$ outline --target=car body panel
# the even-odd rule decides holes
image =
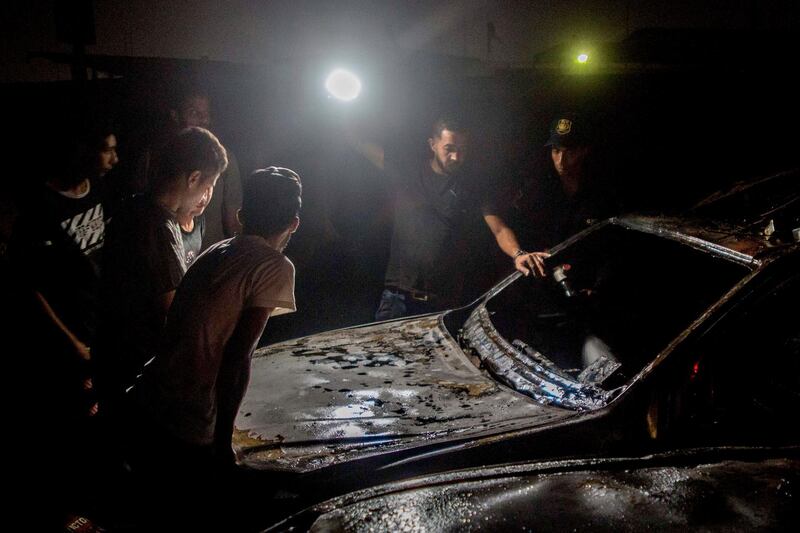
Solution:
[[[540,531],[600,530],[673,531],[689,528],[744,531],[759,529],[783,529],[800,518],[800,510],[794,502],[800,477],[800,460],[797,449],[731,449],[690,450],[636,458],[614,458],[527,463],[451,472],[388,484],[345,495],[319,504],[273,527],[269,531],[307,530],[314,531],[454,531],[524,529],[530,528]]]
[[[275,468],[304,472],[357,457],[428,443],[432,440],[482,435],[551,423],[574,416],[572,411],[538,404],[498,383],[482,372],[467,358],[441,323],[442,314],[436,314],[329,332],[260,349],[253,357],[250,385],[241,407],[233,442],[241,463],[254,468]]]
[[[613,218],[596,224],[550,249],[554,255],[609,225],[677,242],[711,256],[746,267],[743,277],[692,321],[623,386],[611,391],[593,391],[576,401],[557,401],[538,399],[519,387],[521,373],[508,374],[506,361],[514,349],[502,338],[495,339],[496,349],[484,351],[490,358],[469,358],[443,324],[447,314],[458,310],[331,331],[262,348],[253,357],[251,380],[236,422],[234,445],[240,464],[256,469],[319,474],[315,479],[324,479],[326,467],[336,466],[336,478],[364,469],[396,479],[411,465],[419,473],[511,460],[608,453],[610,442],[640,439],[650,394],[646,380],[680,346],[687,343],[723,315],[776,260],[797,255],[800,245],[786,239],[788,225],[794,224],[794,214],[781,220],[778,233],[769,233],[775,211],[765,218],[761,211],[737,225],[735,217],[724,220],[701,220],[693,215],[681,218],[634,216]],[[485,309],[486,303],[520,278],[515,272],[460,311]],[[562,448],[550,450],[554,442],[562,442]],[[636,420],[629,420],[624,413],[633,413]],[[513,459],[496,455],[513,454]]]

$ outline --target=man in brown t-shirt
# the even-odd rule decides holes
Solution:
[[[281,253],[298,226],[301,201],[300,179],[292,170],[270,167],[255,172],[248,180],[244,204],[240,216],[244,228],[242,234],[214,245],[196,260],[179,286],[169,314],[162,346],[152,364],[146,368],[141,384],[137,386],[135,397],[142,413],[153,429],[178,449],[189,453],[163,454],[164,438],[153,443],[155,456],[169,456],[167,470],[175,470],[182,457],[208,459],[213,464],[233,464],[231,441],[235,416],[249,380],[250,358],[270,316],[294,311],[294,265]],[[195,470],[203,465],[192,464],[186,467]]]
[[[229,495],[224,488],[235,482],[228,476],[233,474],[232,436],[234,421],[249,381],[251,356],[270,316],[295,311],[294,266],[282,253],[299,224],[301,186],[299,177],[292,170],[270,167],[254,172],[247,182],[244,204],[239,216],[243,225],[242,234],[214,245],[196,259],[179,285],[167,319],[165,332],[155,358],[145,369],[141,379],[132,390],[132,416],[127,427],[128,463],[146,485],[141,492],[147,498],[145,527],[196,529],[226,529],[232,527],[225,517]]]

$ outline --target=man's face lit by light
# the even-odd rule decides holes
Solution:
[[[213,194],[213,190],[219,178],[219,173],[211,176],[200,175],[197,182],[189,186],[189,190],[186,195],[182,204],[178,209],[179,216],[199,216],[211,201]]]
[[[429,139],[429,145],[434,155],[431,165],[433,170],[438,174],[452,174],[458,171],[462,166],[467,153],[468,143],[468,139],[466,134],[462,132],[455,132],[444,128],[438,136]]]

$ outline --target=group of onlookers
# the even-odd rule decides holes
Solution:
[[[18,335],[22,349],[41,350],[46,376],[41,404],[50,407],[49,417],[68,442],[62,452],[70,458],[47,472],[55,480],[76,479],[76,490],[57,496],[62,510],[80,512],[86,502],[108,501],[98,480],[130,474],[149,497],[150,520],[186,515],[169,493],[190,491],[196,502],[212,503],[218,495],[207,482],[228,475],[234,463],[231,441],[234,421],[248,382],[250,358],[270,316],[295,310],[294,266],[282,253],[299,223],[302,185],[295,171],[273,166],[254,171],[243,183],[236,160],[211,131],[210,101],[206,94],[196,91],[182,94],[171,107],[169,124],[134,161],[134,178],[121,189],[103,179],[119,161],[115,127],[100,121],[73,126],[59,148],[57,164],[49,164],[46,179],[21,207],[7,253],[15,286],[8,300],[17,306],[19,323],[36,324],[38,339]],[[613,196],[597,191],[585,166],[591,144],[584,119],[569,112],[554,119],[546,146],[552,162],[550,173],[512,195],[499,194],[497,183],[471,166],[470,129],[453,116],[442,116],[432,126],[425,158],[352,139],[355,148],[382,171],[392,185],[393,225],[385,285],[375,317],[381,321],[440,309],[458,302],[452,274],[460,268],[452,246],[468,216],[479,215],[511,265],[525,275],[546,276],[547,247],[615,211]],[[525,225],[537,228],[533,251],[526,250],[505,215],[509,206],[526,214]]]

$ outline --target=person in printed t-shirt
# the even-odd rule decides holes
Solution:
[[[38,480],[43,488],[36,496],[45,509],[37,518],[45,529],[66,527],[74,513],[87,513],[96,505],[100,480],[105,474],[99,456],[102,452],[97,424],[98,403],[95,398],[90,366],[96,327],[101,256],[111,209],[104,177],[119,161],[116,152],[117,142],[113,126],[101,121],[76,130],[74,121],[64,129],[57,125],[51,127],[47,149],[36,167],[44,172],[44,182],[21,204],[22,211],[15,222],[9,249],[10,270],[2,299],[14,309],[7,335],[3,335],[3,346],[13,363],[25,368],[12,374],[26,377],[20,397],[26,398],[24,413],[46,413],[48,430],[60,438],[58,461],[48,461],[45,466],[26,469],[26,475]],[[33,456],[43,456],[53,451],[42,443],[25,444],[25,451]],[[23,424],[16,426],[25,433]]]
[[[100,122],[80,131],[78,135],[69,134],[46,166],[48,174],[45,183],[25,204],[21,215],[15,223],[11,246],[11,256],[15,271],[33,290],[44,314],[62,334],[73,353],[62,361],[65,371],[55,373],[62,376],[80,376],[85,391],[91,389],[88,367],[91,346],[96,333],[101,259],[109,213],[104,177],[118,162],[116,137],[111,124]],[[81,402],[91,402],[85,408],[94,414],[97,407],[89,394]]]

